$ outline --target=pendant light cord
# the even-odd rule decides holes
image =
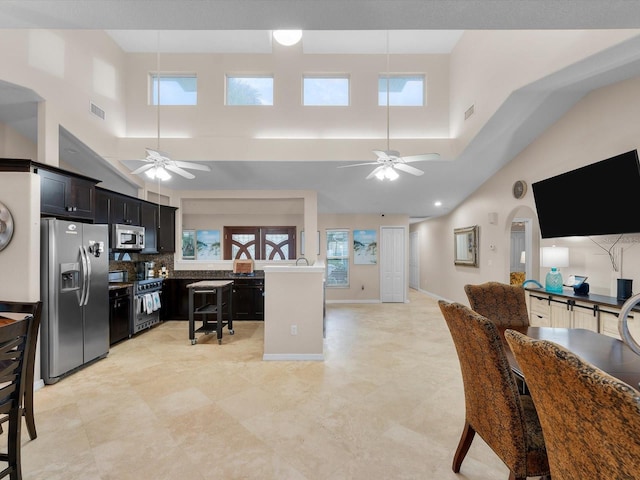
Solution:
[[[386,34],[386,68],[387,72],[386,79],[386,92],[387,114],[387,151],[391,150],[390,149],[390,78],[389,55],[389,32],[387,29]]]
[[[160,32],[158,29],[157,34],[157,41],[156,64],[156,87],[157,95],[156,104],[157,138],[157,142],[156,146],[158,151],[160,150],[160,91],[161,86],[160,77]]]
[[[160,153],[160,102],[161,104],[160,89],[161,85],[160,78],[160,29],[157,32],[157,41],[156,64],[157,99],[156,101],[157,133],[157,141],[156,150]],[[157,223],[158,231],[161,227],[160,222],[161,213],[160,202],[160,177],[156,175],[157,181],[157,196],[158,216]],[[156,243],[159,236],[160,235],[156,235]]]

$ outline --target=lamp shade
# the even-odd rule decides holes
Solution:
[[[543,247],[541,253],[541,265],[544,267],[557,267],[557,268],[569,266],[569,249],[566,247],[559,247],[553,246],[551,247]]]

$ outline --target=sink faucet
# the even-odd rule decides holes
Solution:
[[[302,260],[307,264],[305,265],[309,266],[309,264],[308,260],[304,257],[301,257],[296,260],[296,266],[298,266],[298,262],[301,260]]]

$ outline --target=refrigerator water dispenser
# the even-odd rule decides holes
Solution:
[[[61,275],[60,290],[62,292],[66,292],[79,290],[80,286],[80,272],[78,263],[72,263],[68,264],[60,264]]]

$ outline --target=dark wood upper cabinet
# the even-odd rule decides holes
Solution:
[[[96,202],[95,222],[99,223],[118,224],[136,225],[145,227],[145,248],[140,253],[146,254],[165,253],[175,253],[175,215],[176,207],[160,205],[140,199],[97,187],[96,192]]]
[[[111,197],[110,192],[96,187],[95,192],[95,202],[94,219],[94,223],[103,224],[109,224],[109,217],[110,199]]]
[[[121,224],[141,226],[140,205],[141,205],[140,200],[130,197],[118,194],[113,194],[110,200],[110,224]]]
[[[157,249],[159,253],[175,253],[175,213],[177,209],[176,207],[166,206],[160,206],[160,215],[158,228],[157,245]]]
[[[141,218],[142,226],[145,227],[145,248],[140,252],[145,254],[152,253],[158,253],[157,241],[158,237],[158,206],[150,203],[143,202],[141,205]]]
[[[0,171],[27,172],[36,173],[40,177],[41,191],[41,215],[94,222],[95,194],[95,185],[100,181],[95,179],[71,172],[52,166],[26,159],[5,159],[0,159]]]
[[[41,182],[41,214],[50,215],[72,218],[94,220],[95,182],[83,178],[79,178],[40,168],[39,167],[38,172]]]

